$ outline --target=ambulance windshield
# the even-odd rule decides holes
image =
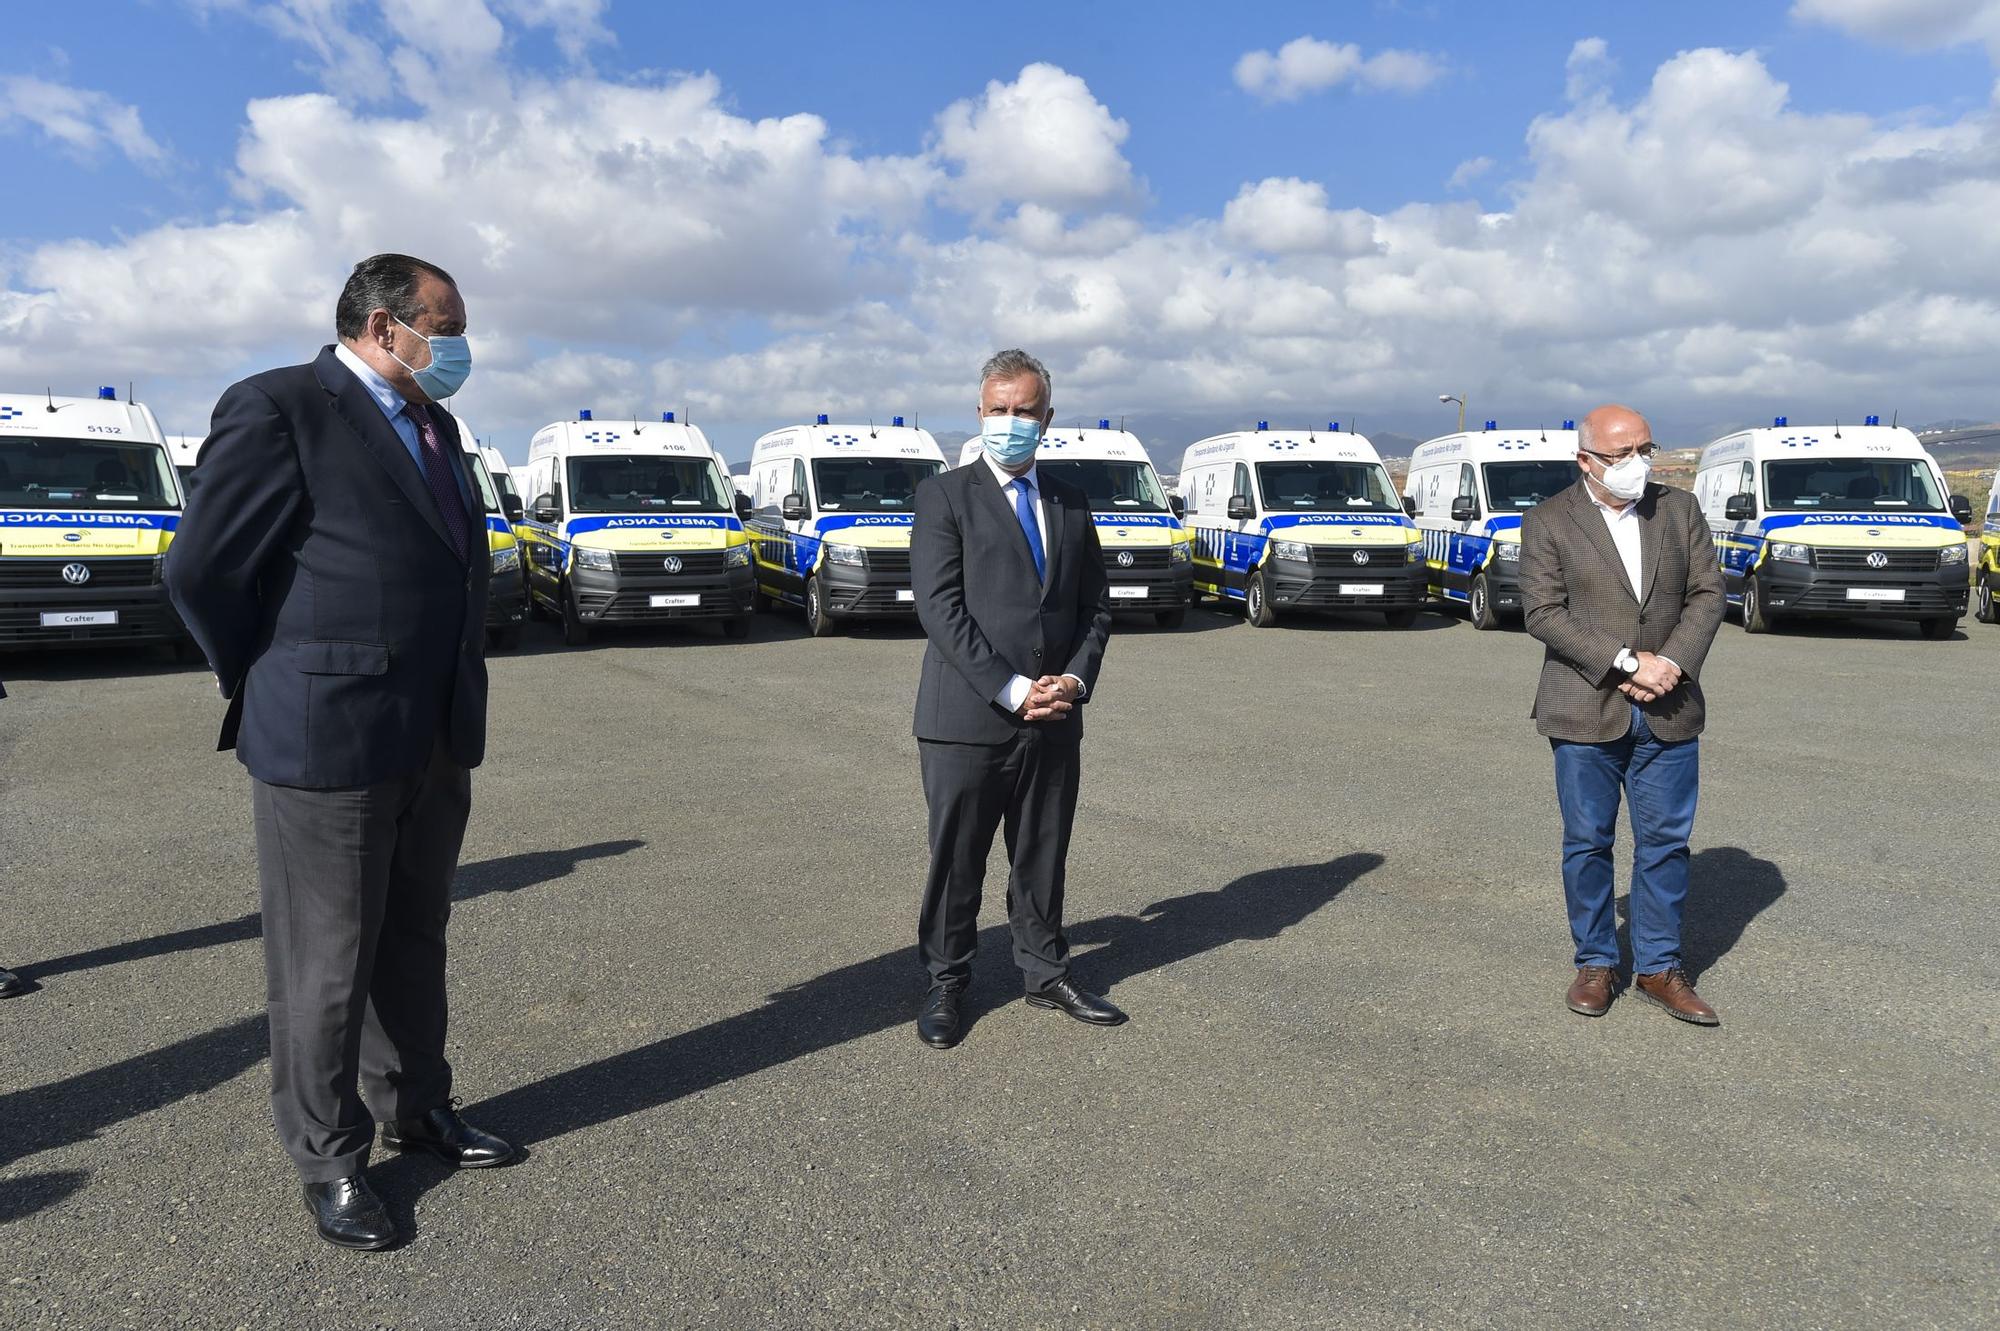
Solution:
[[[1378,463],[1302,460],[1261,462],[1256,467],[1266,509],[1276,512],[1291,511],[1338,512],[1403,512],[1385,469]]]
[[[887,457],[820,458],[812,464],[820,508],[827,511],[873,513],[888,512],[912,512],[916,485],[942,470],[942,464],[936,461]]]
[[[577,513],[688,512],[732,512],[729,496],[734,492],[724,486],[714,460],[705,456],[617,455],[572,458],[568,464],[570,510]]]
[[[1564,460],[1498,462],[1485,464],[1483,470],[1491,510],[1497,512],[1522,512],[1550,498],[1575,483],[1579,473],[1575,463]]]
[[[1085,491],[1093,512],[1162,513],[1168,511],[1165,498],[1150,465],[1145,462],[1085,459],[1053,458],[1044,456],[1037,459],[1036,469]]]
[[[112,510],[127,509],[177,509],[181,507],[166,450],[157,444],[0,435],[0,507]]]
[[[1770,462],[1766,464],[1766,491],[1769,509],[1782,510],[1944,512],[1944,502],[1929,466],[1920,459],[1892,459],[1849,457],[1829,457]]]

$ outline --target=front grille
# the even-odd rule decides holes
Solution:
[[[67,559],[61,558],[32,558],[0,559],[0,590],[13,589],[46,590],[72,586],[93,588],[104,587],[148,587],[154,585],[156,559],[151,556],[140,557]],[[81,584],[72,584],[63,577],[62,570],[73,564],[81,564],[89,570],[90,578]]]
[[[1364,570],[1357,570],[1353,576],[1344,580],[1350,583],[1380,583],[1384,589],[1381,595],[1344,595],[1339,591],[1342,580],[1329,576],[1308,581],[1277,578],[1269,585],[1273,600],[1287,609],[1395,609],[1417,607],[1424,603],[1427,588],[1421,580],[1402,578],[1384,580],[1367,577]]]
[[[1815,551],[1815,566],[1825,570],[1892,573],[1935,572],[1938,568],[1938,550],[1895,550],[1873,551],[1858,549],[1821,549]],[[1878,565],[1868,561],[1878,555],[1884,562]]]
[[[865,549],[866,566],[871,573],[908,574],[911,570],[911,557],[908,548],[889,548],[869,547]]]
[[[1964,587],[1948,588],[1931,584],[1903,584],[1904,596],[1900,601],[1847,600],[1845,587],[1816,585],[1781,606],[1772,605],[1773,609],[1786,614],[1807,612],[1845,616],[1873,616],[1891,618],[1922,618],[1955,614],[1962,611],[1967,593]],[[1897,585],[1893,583],[1869,583],[1868,586]]]
[[[58,646],[85,643],[107,643],[174,639],[182,635],[180,622],[163,599],[101,598],[60,607],[47,603],[0,605],[0,646]],[[120,619],[117,624],[43,628],[39,617],[44,609],[116,610]]]
[[[612,593],[577,588],[576,597],[579,607],[591,622],[615,623],[642,623],[673,619],[729,617],[750,612],[747,595],[740,598],[727,587],[705,585],[698,588],[681,588],[687,592],[700,594],[700,603],[691,607],[656,607],[651,604],[648,594],[623,591]]]
[[[725,570],[725,552],[720,550],[696,551],[679,551],[663,548],[658,550],[617,552],[616,567],[619,575],[655,578],[720,573]],[[681,560],[681,567],[676,573],[668,574],[664,562],[670,556]]]
[[[1407,564],[1408,545],[1392,546],[1313,546],[1313,567],[1334,570],[1354,571],[1359,569],[1398,568]],[[1355,554],[1367,554],[1366,564],[1356,563]]]
[[[1153,571],[1168,571],[1171,567],[1170,550],[1166,547],[1147,548],[1104,549],[1103,560],[1107,573],[1115,577],[1123,575]],[[1130,563],[1120,562],[1129,557]]]

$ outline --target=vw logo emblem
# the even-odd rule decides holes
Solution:
[[[683,560],[677,556],[667,556],[663,562],[664,570],[669,573],[679,573],[683,567]]]
[[[1870,551],[1866,557],[1866,565],[1873,569],[1882,569],[1887,567],[1889,561],[1886,553],[1882,551]]]
[[[1132,567],[1135,561],[1132,552],[1128,550],[1120,550],[1115,558],[1119,567],[1126,568]]]
[[[74,562],[65,565],[61,570],[61,576],[66,583],[76,586],[80,586],[89,582],[92,575],[88,566],[82,563]]]
[[[1351,557],[1354,564],[1359,565],[1367,565],[1370,561],[1369,551],[1356,549],[1352,552]]]

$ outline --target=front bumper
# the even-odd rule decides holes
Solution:
[[[1374,563],[1346,568],[1273,558],[1264,564],[1268,593],[1273,607],[1283,610],[1392,610],[1420,608],[1428,597],[1428,567],[1420,560],[1387,567]]]
[[[71,647],[82,645],[177,641],[187,634],[157,577],[155,557],[73,560],[30,558],[0,560],[0,648]],[[80,561],[90,568],[93,580],[81,587],[63,582],[61,568]]]
[[[689,619],[717,619],[747,615],[753,612],[754,576],[750,566],[733,568],[691,569],[680,573],[596,570],[578,567],[570,569],[569,579],[581,619],[592,624],[640,624]]]
[[[1162,567],[1147,567],[1156,560],[1136,558],[1132,564],[1121,565],[1117,562],[1120,551],[1105,551],[1102,559],[1110,588],[1111,608],[1114,612],[1156,613],[1188,606],[1193,596],[1193,567],[1192,562]]]
[[[869,549],[870,564],[859,566],[823,561],[817,574],[827,612],[837,616],[889,618],[915,616],[915,603],[907,550],[881,552]]]
[[[1920,619],[1963,616],[1967,608],[1971,582],[1964,564],[1922,572],[1828,570],[1795,562],[1765,559],[1755,572],[1765,612],[1794,617],[1825,617],[1895,619]]]

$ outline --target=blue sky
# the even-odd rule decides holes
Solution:
[[[537,422],[621,400],[697,407],[727,451],[810,409],[965,415],[956,385],[995,341],[1026,341],[1058,370],[1058,409],[1134,416],[1168,451],[1244,417],[1346,413],[1406,435],[1436,431],[1435,391],[1470,389],[1494,415],[1575,416],[1601,396],[1628,396],[1683,438],[1777,410],[1986,415],[1983,336],[1998,326],[1994,247],[1962,219],[1992,188],[1993,5],[1977,0],[1841,0],[1588,7],[1527,4],[1014,5],[1004,15],[939,4],[696,6],[567,0],[159,0],[16,12],[0,62],[0,177],[14,182],[0,247],[0,373],[77,388],[134,378],[187,429],[230,377],[312,353],[326,294],[366,248],[412,247],[458,271],[472,305],[480,364],[464,405],[516,451]],[[1305,39],[1303,84],[1255,83],[1240,62]],[[1889,167],[1949,175],[1914,206],[1858,182]],[[651,215],[682,238],[649,239],[631,219]],[[252,107],[289,108],[258,128]]]

